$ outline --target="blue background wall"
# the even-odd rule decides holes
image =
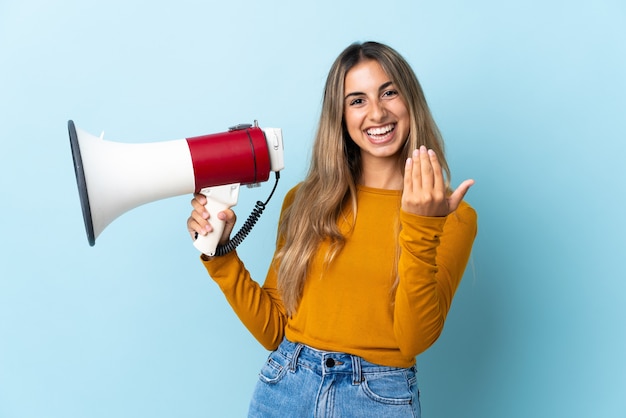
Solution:
[[[570,1],[326,1],[311,2],[234,0],[226,2],[77,1],[0,1],[0,187],[1,192],[0,243],[0,418],[144,417],[242,417],[266,352],[248,335],[200,264],[186,232],[190,195],[152,203],[125,214],[104,231],[93,249],[87,245],[74,176],[66,125],[68,118],[85,130],[119,142],[153,142],[222,131],[229,126],[258,119],[262,125],[284,128],[286,161],[278,196],[239,252],[260,282],[269,263],[281,196],[303,177],[320,105],[322,85],[332,60],[349,42],[373,39],[391,44],[409,59],[422,83],[435,116],[445,136],[455,184],[470,176],[478,182],[467,197],[479,212],[480,230],[471,261],[440,341],[418,358],[424,417],[626,417],[626,292],[624,196],[626,141],[626,5],[618,0]],[[258,190],[243,189],[238,207],[241,218],[270,190],[268,183]]]

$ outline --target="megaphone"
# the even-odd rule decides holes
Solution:
[[[88,241],[91,246],[95,245],[95,240],[110,223],[122,214],[143,204],[170,197],[194,193],[203,193],[207,198],[206,210],[214,216],[210,219],[213,231],[205,236],[199,235],[193,245],[203,253],[211,256],[216,254],[224,225],[215,215],[219,212],[237,204],[240,185],[256,186],[268,180],[270,171],[276,172],[276,180],[284,166],[282,132],[279,128],[259,128],[257,123],[237,125],[225,132],[175,140],[140,144],[109,141],[80,130],[70,119],[68,128],[76,178]],[[241,231],[244,237],[249,231]],[[232,244],[226,252],[233,249]]]

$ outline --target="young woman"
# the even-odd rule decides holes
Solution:
[[[443,143],[415,74],[405,60],[393,49],[377,42],[349,45],[335,61],[328,75],[310,169],[305,179],[286,194],[279,223],[276,251],[263,286],[254,282],[235,252],[219,257],[201,256],[204,264],[243,323],[265,348],[272,351],[260,374],[249,410],[249,417],[420,417],[420,406],[414,358],[433,344],[441,333],[452,299],[464,272],[477,230],[476,212],[462,199],[474,181],[466,180],[453,192],[449,187],[450,172],[445,159]],[[212,216],[227,222],[222,242],[226,242],[236,220],[231,209],[215,214],[206,213],[202,194],[192,199],[193,211],[187,223],[191,235],[210,233]]]

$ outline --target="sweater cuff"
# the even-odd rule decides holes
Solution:
[[[240,264],[241,262],[235,250],[223,255],[224,256],[207,257],[203,254],[199,257],[208,273],[214,281],[219,282],[227,279],[231,276],[233,271],[232,267],[233,263]]]
[[[400,214],[401,226],[400,239],[408,250],[413,254],[428,253],[435,252],[432,255],[436,254],[436,248],[439,242],[439,238],[443,230],[447,217],[431,217],[412,214],[401,210]]]

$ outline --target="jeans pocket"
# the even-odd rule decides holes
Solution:
[[[400,370],[376,373],[369,373],[365,374],[364,379],[361,383],[361,388],[367,397],[376,402],[389,405],[406,405],[415,403],[417,395],[416,379],[413,373],[405,369]]]
[[[276,352],[272,352],[268,357],[259,374],[259,379],[263,382],[270,384],[274,384],[279,382],[283,378],[288,368],[288,364],[289,360],[282,355]]]

